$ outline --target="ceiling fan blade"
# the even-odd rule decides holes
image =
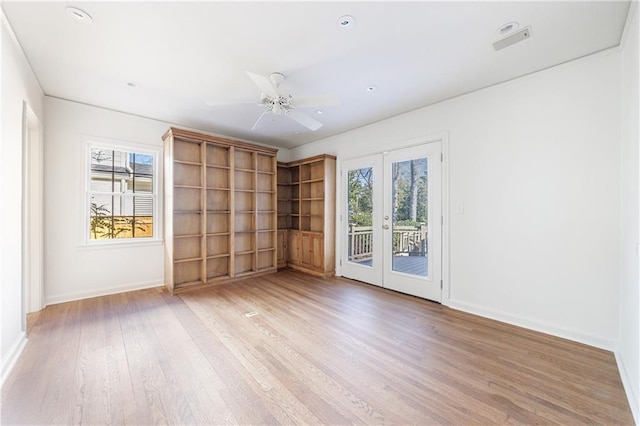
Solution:
[[[255,130],[261,128],[268,119],[271,111],[265,110],[260,116],[257,120],[252,127],[252,130]]]
[[[311,117],[304,113],[300,111],[295,109],[291,109],[286,112],[286,116],[306,127],[313,131],[319,129],[323,124],[317,121]]]
[[[280,96],[277,90],[271,82],[268,77],[267,77],[247,71],[248,75],[258,87],[261,91],[263,93],[268,96],[273,98],[277,98]]]
[[[322,95],[318,96],[313,96],[294,98],[292,103],[297,107],[314,107],[331,106],[335,106],[340,104],[340,98],[336,96],[328,95]]]
[[[224,106],[239,105],[248,104],[261,105],[261,104],[255,101],[206,101],[205,103],[209,106]]]

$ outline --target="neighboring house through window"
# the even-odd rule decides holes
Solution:
[[[87,151],[89,166],[87,191],[88,227],[88,241],[105,240],[136,240],[157,238],[157,152],[134,149],[129,150],[101,143],[89,143]]]

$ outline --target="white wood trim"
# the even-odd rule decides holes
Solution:
[[[80,198],[82,211],[80,215],[78,234],[78,247],[85,249],[100,249],[114,246],[151,244],[163,242],[163,190],[163,167],[164,163],[162,146],[98,137],[83,134],[83,140],[80,152],[80,163],[83,168],[80,183]],[[90,164],[87,160],[91,147],[107,147],[118,151],[135,152],[153,155],[154,159],[154,170],[153,193],[151,197],[153,201],[153,212],[154,222],[153,237],[138,240],[134,239],[115,239],[94,241],[90,239],[87,231],[90,222],[89,201],[89,181],[91,173]]]
[[[49,296],[46,298],[47,306],[50,305],[85,299],[133,291],[159,287],[164,287],[164,280],[160,279],[147,282],[133,283],[112,287],[107,287],[85,291]]]
[[[625,365],[624,360],[617,349],[614,353],[616,361],[625,392],[636,424],[640,424],[640,393],[639,395],[640,385],[639,378],[630,375]]]
[[[486,308],[454,299],[449,299],[449,307],[461,311],[513,325],[581,343],[591,346],[610,351],[614,350],[616,343],[616,339],[609,339],[586,334],[573,330],[511,314],[496,310]]]
[[[451,219],[450,210],[450,202],[449,191],[450,187],[449,162],[449,141],[448,132],[441,134],[441,150],[443,157],[441,165],[441,213],[444,220],[441,237],[441,260],[442,264],[441,269],[441,277],[443,284],[441,295],[441,304],[449,307],[450,293],[450,224]]]
[[[22,160],[22,238],[23,309],[22,318],[24,331],[26,329],[26,313],[37,312],[43,308],[44,276],[43,270],[44,260],[44,203],[43,128],[41,122],[25,100],[23,101]]]
[[[3,386],[6,380],[13,369],[15,365],[23,351],[27,343],[27,338],[25,332],[21,332],[16,339],[7,352],[5,356],[2,360],[0,367],[0,388]]]

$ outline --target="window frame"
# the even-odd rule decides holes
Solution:
[[[163,226],[162,207],[163,203],[161,190],[163,178],[162,173],[163,152],[162,147],[152,145],[90,137],[85,139],[82,151],[83,178],[82,183],[82,205],[83,209],[80,234],[81,246],[88,248],[95,247],[157,245],[163,242],[162,230]],[[153,226],[153,237],[95,239],[91,239],[91,198],[92,194],[105,192],[91,191],[92,172],[91,167],[91,153],[94,148],[130,153],[149,155],[153,157],[153,181],[151,194],[142,194],[146,198],[151,198],[152,202]],[[125,196],[134,197],[134,193]],[[118,195],[127,193],[112,193]]]

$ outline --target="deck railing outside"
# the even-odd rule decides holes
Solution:
[[[393,256],[425,256],[427,247],[427,226],[425,224],[417,226],[393,226]],[[373,227],[369,226],[361,227],[350,225],[348,236],[349,260],[356,262],[366,260],[372,258],[373,242]]]

